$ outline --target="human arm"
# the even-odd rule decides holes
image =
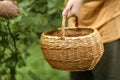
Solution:
[[[19,8],[15,5],[16,4],[11,1],[4,0],[6,1],[0,1],[0,17],[7,18],[12,18],[16,17],[19,13],[20,12]]]

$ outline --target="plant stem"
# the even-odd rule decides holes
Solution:
[[[14,65],[10,67],[11,79],[12,80],[16,80],[15,76],[16,72],[16,68],[18,60],[18,53],[17,55],[18,51],[16,44],[16,38],[15,38],[13,33],[12,32],[10,28],[10,22],[8,18],[7,23],[7,27],[11,37],[12,38],[15,51],[11,53],[13,53],[12,57],[13,55],[14,63],[13,61]]]

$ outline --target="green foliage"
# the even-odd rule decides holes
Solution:
[[[6,76],[8,80],[57,80],[61,80],[61,78],[64,78],[64,80],[68,80],[68,73],[55,70],[53,70],[45,60],[40,50],[39,43],[39,39],[42,32],[54,29],[56,29],[59,27],[61,27],[61,18],[62,18],[61,14],[64,6],[63,1],[64,0],[16,0],[21,12],[19,15],[19,16],[14,19],[10,20],[5,20],[7,19],[0,18],[0,78],[1,80],[1,76],[6,78]]]

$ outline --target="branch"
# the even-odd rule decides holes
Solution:
[[[18,53],[17,55],[18,51],[16,44],[16,38],[15,38],[13,33],[12,32],[10,28],[10,22],[8,18],[7,23],[7,27],[9,32],[14,44],[13,45],[15,49],[15,51],[10,50],[12,51],[13,55],[12,56],[15,61],[14,64],[10,69],[11,76],[11,80],[16,80],[15,77],[16,71],[16,67],[18,60]],[[11,59],[12,58],[8,58],[7,60]],[[8,47],[11,49],[10,46]]]
[[[8,18],[7,23],[7,27],[12,38],[13,39],[15,51],[17,51],[16,42],[16,40],[10,28],[10,22]]]

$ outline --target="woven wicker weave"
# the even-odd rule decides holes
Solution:
[[[65,30],[64,39],[58,36],[61,32],[61,30],[50,31],[42,34],[41,39],[41,43],[40,43],[43,54],[48,63],[55,69],[69,71],[82,71],[89,70],[93,69],[100,59],[102,55],[104,50],[103,48],[103,44],[101,40],[101,37],[99,33],[96,29],[88,28],[65,28]]]

